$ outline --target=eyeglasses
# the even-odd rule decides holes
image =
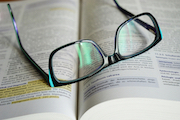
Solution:
[[[122,60],[125,60],[136,56],[141,54],[150,49],[158,43],[162,38],[162,34],[157,22],[155,18],[149,13],[143,13],[135,16],[131,13],[121,7],[116,0],[114,0],[117,7],[120,11],[126,15],[131,18],[122,23],[116,30],[115,38],[114,43],[115,41],[115,47],[114,52],[111,56],[106,55],[100,47],[94,41],[86,39],[85,40],[81,40],[64,45],[58,48],[51,52],[49,59],[49,74],[46,73],[31,57],[26,51],[23,47],[19,36],[17,27],[13,13],[9,4],[7,5],[11,16],[15,31],[19,45],[21,49],[24,54],[32,64],[41,74],[50,86],[53,87],[65,85],[77,82],[83,80],[92,76],[96,74],[105,68],[109,66]],[[79,75],[76,74],[78,69]]]

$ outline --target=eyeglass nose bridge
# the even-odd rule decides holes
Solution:
[[[108,55],[108,59],[109,65],[116,63],[122,60],[123,60],[119,54],[115,53],[113,55],[109,56]]]

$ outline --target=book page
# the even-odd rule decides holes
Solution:
[[[110,100],[122,98],[146,98],[176,101],[180,101],[180,70],[179,66],[180,62],[179,37],[179,17],[178,15],[180,10],[177,6],[180,4],[177,0],[169,3],[169,1],[160,1],[150,0],[152,1],[135,0],[131,1],[127,0],[118,0],[118,1],[122,7],[136,15],[143,12],[148,12],[152,13],[157,20],[162,31],[163,35],[163,40],[153,48],[139,56],[132,58],[127,60],[121,61],[113,65],[106,68],[96,75],[84,81],[80,82],[79,92],[79,119],[85,111],[94,106],[100,103]],[[129,18],[119,11],[113,1],[103,0],[105,1],[87,0],[83,0],[82,22],[82,38],[90,39],[96,42],[103,50],[107,55],[113,55],[115,33],[118,26],[123,22]]]
[[[47,84],[39,73],[35,69],[26,58],[19,47],[15,34],[10,16],[7,7],[7,3],[0,3],[0,36],[1,40],[0,45],[0,119],[4,119],[26,115],[32,114],[43,113],[59,113],[64,116],[63,118],[76,120],[77,89],[77,85],[75,84],[60,87],[52,88]],[[48,62],[50,53],[56,48],[70,42],[78,40],[79,4],[78,0],[45,0],[41,1],[10,2],[19,30],[19,34],[21,39],[22,44],[25,49],[44,71],[48,73]],[[64,65],[69,66],[73,63],[70,62],[64,62]],[[72,69],[72,72],[75,71],[77,72],[77,69]]]

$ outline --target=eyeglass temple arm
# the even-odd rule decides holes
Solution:
[[[44,73],[44,69],[43,71],[40,66],[35,62],[25,50],[22,45],[21,42],[19,35],[18,30],[14,16],[11,8],[10,4],[7,4],[8,8],[12,21],[14,28],[16,34],[17,40],[22,51],[28,59],[32,64],[42,75],[49,84],[48,80],[49,82],[49,78],[47,73],[45,71]]]
[[[154,34],[156,34],[156,29],[150,25],[142,21],[143,20],[136,19],[135,21],[141,25],[142,26],[149,31]],[[135,15],[126,10],[119,5],[116,0],[114,0],[115,3],[119,10],[130,17],[136,16]]]

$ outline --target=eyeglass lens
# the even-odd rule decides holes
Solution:
[[[151,19],[147,15],[143,15],[127,23],[123,26],[118,34],[119,34],[117,39],[119,48],[120,55],[125,57],[126,56],[130,56],[142,51],[143,50],[149,46],[155,39],[155,34],[154,34],[148,30],[136,21],[139,21],[137,20],[145,21],[146,23],[154,28],[154,25]]]
[[[77,43],[63,48],[54,54],[52,62],[53,64],[53,71],[56,78],[60,80],[64,80],[66,81],[75,79],[86,76],[87,75],[95,71],[100,67],[101,67],[103,63],[103,59],[101,54],[97,48],[91,43],[85,42],[80,42],[82,43]],[[79,72],[78,74],[74,74],[78,72],[76,71],[80,71]],[[68,63],[70,64],[67,64]]]

